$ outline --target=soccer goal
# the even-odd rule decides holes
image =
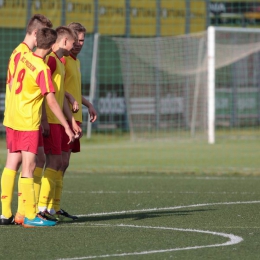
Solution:
[[[209,27],[207,34],[208,37],[207,42],[207,89],[208,93],[207,100],[207,121],[208,143],[215,143],[216,138],[225,136],[231,138],[259,138],[260,108],[260,76],[259,72],[260,60],[260,30],[249,28],[233,28]]]
[[[217,138],[245,138],[260,137],[258,132],[260,120],[260,29],[209,27],[207,31],[186,35],[170,37],[142,38],[113,38],[117,45],[120,56],[122,74],[124,86],[124,91],[129,127],[132,138],[148,139],[152,138],[185,140],[190,139],[203,139],[213,144]]]

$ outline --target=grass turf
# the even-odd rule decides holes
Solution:
[[[0,259],[91,259],[100,256],[106,256],[110,259],[120,258],[131,259],[257,259],[260,253],[259,196],[259,188],[260,176],[218,176],[167,174],[88,174],[69,172],[65,179],[63,198],[63,208],[80,216],[79,221],[69,224],[59,224],[55,227],[51,228],[26,229],[18,226],[0,226]],[[228,238],[212,234],[201,233],[201,231],[219,232],[242,237],[244,241],[233,245],[216,247],[217,244],[222,244],[230,240]],[[180,248],[203,247],[187,250],[182,250]],[[16,201],[14,201],[14,212],[16,208]],[[197,232],[193,231],[189,230],[194,228]],[[122,254],[130,254],[123,257]]]
[[[62,205],[66,210],[81,217],[76,223],[66,224],[61,223],[52,228],[27,229],[17,226],[0,226],[0,259],[95,259],[101,258],[116,259],[120,258],[131,259],[258,259],[260,253],[259,196],[259,162],[260,151],[258,142],[254,141],[236,140],[218,143],[212,146],[204,143],[174,142],[144,142],[134,143],[122,138],[114,138],[102,140],[90,140],[82,139],[82,152],[72,156],[70,167],[65,178]],[[214,233],[202,233],[203,231],[218,232],[242,237],[242,242],[225,246],[216,246],[226,243],[230,239]],[[3,168],[5,160],[4,140],[1,140],[0,168]],[[17,188],[15,188],[13,210],[15,214],[17,206]]]

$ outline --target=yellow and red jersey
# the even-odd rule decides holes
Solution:
[[[71,55],[67,57],[62,58],[64,59],[65,67],[65,80],[64,87],[66,92],[70,93],[79,104],[79,110],[78,112],[73,114],[74,117],[76,121],[81,122],[82,122],[82,109],[81,102],[82,104],[81,84],[81,78],[80,63],[79,59],[76,58]],[[72,108],[71,104],[70,103],[70,108]]]
[[[9,60],[7,72],[6,87],[5,105],[6,103],[7,105],[10,93],[10,91],[9,84],[11,83],[15,73],[17,65],[22,55],[26,53],[31,52],[31,50],[26,43],[22,42],[15,48],[10,57]]]
[[[56,54],[55,52],[51,52],[46,58],[46,63],[49,67],[51,72],[53,85],[55,90],[55,96],[58,103],[62,111],[63,107],[64,97],[65,93],[64,88],[65,66]],[[45,105],[48,123],[56,124],[60,124],[60,122],[50,109],[48,105]]]
[[[42,113],[42,105],[43,99],[45,94],[51,92],[55,92],[54,87],[52,83],[50,70],[42,58],[38,56],[31,52],[25,54],[21,57],[16,69],[16,71],[13,80],[12,87],[9,99],[7,106],[4,120],[3,124],[15,130],[26,131],[30,131],[39,130],[40,126],[41,119]]]

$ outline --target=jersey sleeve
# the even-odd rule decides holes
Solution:
[[[51,74],[51,70],[49,69],[45,70],[40,71],[37,77],[36,82],[39,87],[40,87],[42,95],[46,95],[44,94],[51,92],[55,93],[55,90],[52,81]]]
[[[56,61],[56,59],[54,57],[50,56],[48,58],[47,64],[49,67],[51,72],[51,76],[55,71],[57,66]]]
[[[66,64],[66,60],[64,56],[60,59],[61,61],[64,65]]]

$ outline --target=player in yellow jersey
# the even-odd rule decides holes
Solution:
[[[78,35],[78,39],[70,53],[71,56],[65,57],[65,67],[66,71],[65,84],[65,91],[73,96],[78,103],[87,106],[92,122],[96,121],[97,114],[92,104],[82,96],[81,83],[80,61],[77,57],[81,50],[84,44],[84,42],[86,31],[85,27],[79,23],[72,23],[67,26],[70,28]],[[69,149],[67,152],[65,148],[66,147],[67,139],[65,135],[63,138],[63,147],[62,151],[63,165],[63,177],[65,172],[69,165],[70,155],[71,157],[71,152],[75,153],[80,152],[80,140],[76,139],[74,143],[69,145]],[[74,110],[74,118],[80,126],[82,122],[82,109],[80,104],[79,110],[75,111],[73,106],[74,105],[70,104],[71,109]],[[77,219],[77,217],[69,214],[64,209],[60,209],[63,215],[71,218],[75,220]],[[63,178],[60,179],[60,184],[62,187],[63,183]],[[60,197],[60,194],[54,195]],[[72,104],[74,100],[71,100]]]
[[[57,38],[57,34],[55,30],[48,28],[42,28],[37,31],[36,36],[37,47],[36,51],[24,54],[19,61],[13,81],[4,121],[4,125],[9,128],[11,134],[8,138],[7,143],[10,153],[21,152],[22,158],[22,176],[21,181],[22,196],[25,207],[25,215],[23,227],[39,227],[54,226],[57,222],[44,219],[42,215],[36,212],[36,203],[35,199],[33,173],[36,165],[36,156],[38,149],[38,142],[40,133],[40,128],[42,112],[42,103],[45,98],[47,104],[63,126],[69,139],[69,143],[74,141],[75,137],[63,114],[55,97],[55,90],[52,82],[50,69],[43,60],[50,52]]]
[[[46,163],[40,191],[38,207],[40,211],[45,213],[50,218],[60,221],[71,221],[71,219],[62,215],[59,209],[55,208],[55,203],[58,203],[58,199],[54,199],[56,189],[58,193],[59,185],[59,180],[62,175],[62,156],[61,152],[62,134],[62,129],[63,127],[55,115],[48,106],[45,106],[46,109],[47,119],[50,129],[44,130],[44,148],[46,156]],[[65,94],[64,87],[65,67],[61,60],[62,57],[69,55],[74,43],[77,38],[76,34],[67,26],[61,26],[56,29],[58,37],[52,51],[46,58],[46,63],[50,68],[52,76],[52,80],[55,90],[55,96],[60,107],[64,109],[64,113],[66,117],[71,119],[70,121],[73,127],[74,132],[76,132],[79,136],[81,131],[75,120],[69,107],[68,102],[64,102]]]
[[[48,18],[43,15],[39,14],[35,14],[29,21],[27,25],[25,38],[24,38],[23,42],[16,47],[10,57],[8,66],[6,87],[6,91],[5,104],[8,104],[9,100],[10,92],[11,87],[16,68],[21,56],[25,53],[31,52],[36,45],[36,33],[38,29],[45,27],[52,28],[52,23]],[[2,214],[0,218],[0,225],[12,224],[13,222],[11,207],[14,186],[16,174],[20,167],[22,158],[21,153],[10,153],[7,147],[7,158],[4,170],[3,170],[1,178],[1,194]],[[18,212],[22,210],[22,201],[21,196],[19,196],[18,203],[18,211],[16,216],[17,222],[21,223],[23,220],[23,215],[20,215]],[[43,143],[38,152],[39,162],[44,160],[44,156]],[[18,184],[18,195],[21,195],[20,187]],[[6,132],[7,138],[9,134],[9,130],[7,127]],[[41,164],[40,167],[44,167]]]

